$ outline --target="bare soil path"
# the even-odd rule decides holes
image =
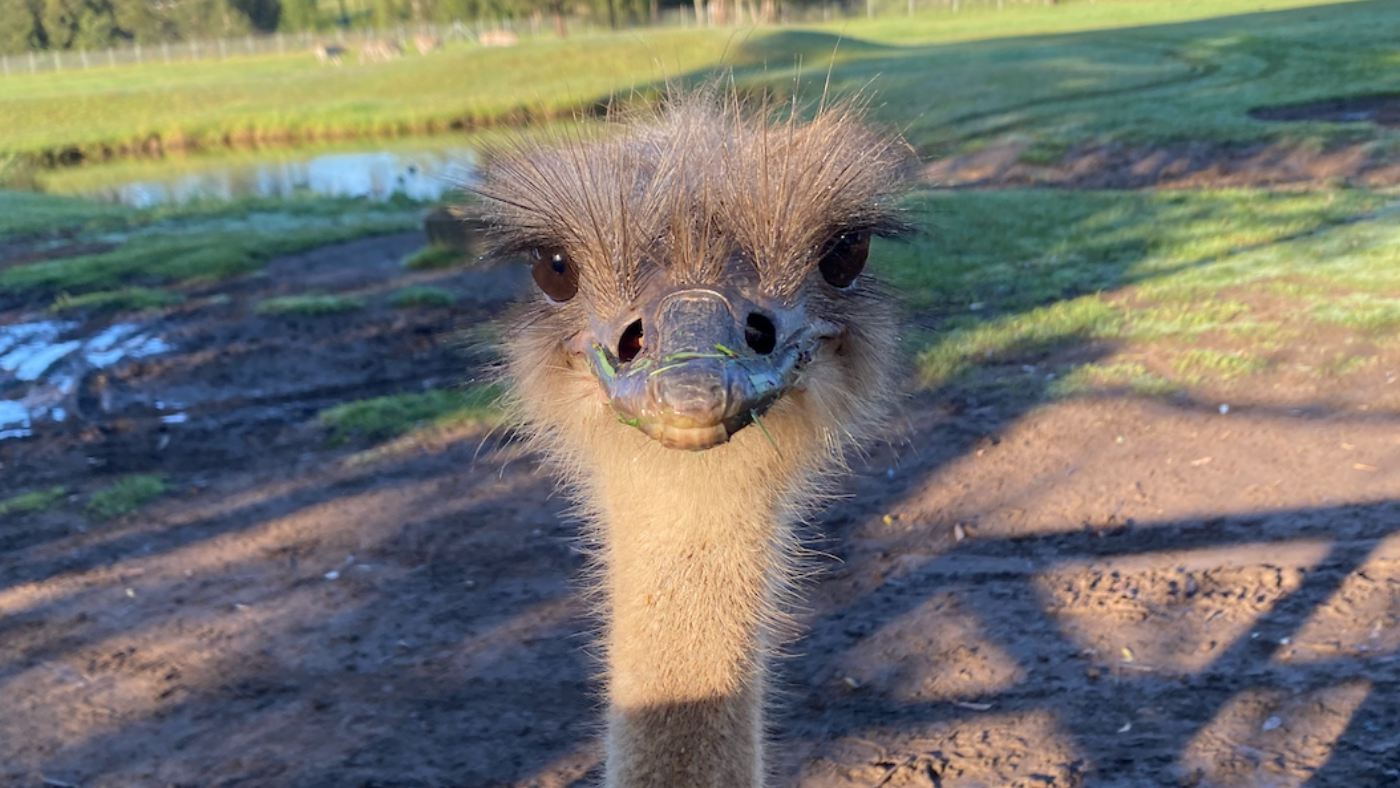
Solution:
[[[597,778],[597,715],[586,615],[574,587],[582,562],[565,500],[507,433],[487,434],[366,465],[343,462],[366,445],[330,448],[312,416],[328,403],[470,378],[477,363],[448,337],[495,315],[514,284],[504,272],[458,273],[433,281],[465,297],[453,312],[396,313],[381,301],[406,276],[395,262],[417,240],[390,236],[283,259],[224,304],[163,318],[171,352],[114,368],[101,412],[0,444],[0,497],[59,483],[81,495],[121,472],[161,471],[176,491],[123,520],[91,522],[77,504],[0,518],[0,743],[0,785],[155,786],[574,786]],[[844,499],[813,524],[809,632],[781,665],[777,786],[1384,786],[1400,773],[1400,402],[1383,369],[1332,398],[1280,389],[1236,391],[1225,414],[1216,400],[1109,398],[1048,402],[1031,391],[979,399],[951,391],[912,395],[882,441],[867,447]],[[361,313],[314,320],[256,317],[254,298],[307,288],[364,294],[372,306]],[[189,418],[170,424],[150,402],[178,391]]]

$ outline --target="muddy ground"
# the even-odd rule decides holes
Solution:
[[[508,432],[484,433],[364,465],[345,462],[369,444],[330,447],[314,415],[330,403],[472,379],[482,361],[456,338],[495,315],[520,278],[508,272],[420,275],[464,298],[456,309],[405,313],[388,308],[384,294],[410,279],[396,261],[420,242],[413,235],[371,239],[281,260],[219,300],[168,313],[153,327],[172,349],[118,365],[86,385],[81,414],[0,444],[0,498],[61,483],[77,498],[44,513],[3,515],[0,539],[0,786],[376,786],[574,786],[596,781],[598,714],[585,615],[574,586],[582,562],[566,503]],[[854,460],[846,497],[810,526],[818,571],[809,587],[808,631],[781,664],[774,734],[776,786],[1381,786],[1400,777],[1400,387],[1381,369],[1309,391],[1244,384],[1207,395],[1048,401],[1033,391],[991,396],[949,390],[909,396],[883,438]],[[82,513],[83,495],[127,472],[162,472],[174,491],[125,519],[96,523]],[[370,300],[365,312],[313,319],[257,317],[257,298],[309,289],[357,293]],[[168,420],[166,402],[180,402],[184,420]],[[8,304],[7,323],[34,305]]]
[[[1400,185],[1400,162],[1392,155],[1386,155],[1371,143],[1346,143],[1324,148],[1286,143],[1258,143],[1227,145],[1205,142],[1185,142],[1171,145],[1134,146],[1119,144],[1085,144],[1066,150],[1039,150],[1025,143],[996,144],[963,155],[936,160],[924,169],[925,178],[938,186],[956,188],[1046,187],[1091,189],[1192,188],[1314,188],[1318,186],[1384,188]],[[1400,98],[1385,105],[1386,117],[1400,117]],[[1297,119],[1288,114],[1279,119]]]

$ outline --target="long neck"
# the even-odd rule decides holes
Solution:
[[[603,548],[603,583],[611,613],[605,638],[609,694],[607,784],[611,788],[755,788],[763,783],[764,691],[767,653],[771,651],[773,622],[781,617],[779,602],[793,556],[792,528],[784,521],[782,468],[755,469],[755,463],[725,462],[717,451],[705,456],[647,448],[647,456],[630,463],[625,458],[598,488]]]

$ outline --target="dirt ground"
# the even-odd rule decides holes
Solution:
[[[155,327],[172,349],[84,379],[75,417],[0,444],[0,498],[61,483],[80,496],[126,472],[162,472],[175,491],[126,519],[92,523],[75,501],[38,514],[3,515],[0,538],[0,786],[552,787],[592,784],[598,776],[598,701],[587,644],[590,624],[574,586],[582,563],[566,502],[507,432],[489,433],[364,465],[344,462],[367,444],[330,448],[313,415],[335,402],[471,379],[481,361],[454,337],[498,313],[520,278],[502,271],[423,276],[466,299],[454,310],[404,314],[386,307],[384,293],[410,279],[396,263],[418,238],[394,235],[282,259],[217,303],[170,313]],[[1052,402],[1026,392],[981,398],[954,390],[910,395],[883,437],[858,458],[844,498],[809,527],[817,572],[808,589],[807,632],[779,665],[780,698],[774,713],[774,785],[808,788],[930,786],[1381,786],[1400,782],[1400,394],[1391,369],[1325,388],[1256,390],[1247,383],[1197,399],[1102,398]],[[367,296],[368,311],[317,319],[256,317],[255,299],[309,288]],[[164,419],[163,402],[183,402],[184,421]],[[26,305],[8,304],[2,322],[18,320]]]
[[[1372,144],[1343,144],[1323,150],[1284,143],[1257,143],[1227,146],[1199,141],[1169,145],[1142,146],[1087,144],[1060,153],[1035,151],[1024,143],[994,145],[966,155],[933,161],[924,171],[925,178],[938,186],[958,188],[1047,187],[1095,189],[1181,188],[1307,188],[1321,185],[1381,188],[1400,185],[1400,160],[1378,154]],[[1400,118],[1400,99],[1385,106],[1386,118]],[[1302,119],[1280,114],[1279,120]]]

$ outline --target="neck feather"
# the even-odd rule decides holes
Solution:
[[[593,487],[608,617],[605,637],[609,702],[608,784],[617,788],[647,786],[748,788],[763,783],[763,703],[767,657],[772,652],[796,550],[790,503],[807,476],[796,458],[784,458],[755,431],[744,431],[729,444],[699,455],[666,450],[648,442],[633,444],[638,454],[615,453],[593,459],[600,470]]]

